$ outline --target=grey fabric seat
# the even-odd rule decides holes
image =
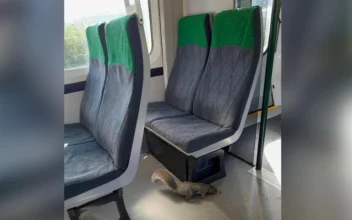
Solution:
[[[256,82],[255,78],[258,68],[262,49],[261,42],[261,30],[260,7],[248,7],[239,9],[224,11],[216,15],[214,21],[211,49],[209,55],[208,63],[198,87],[193,105],[193,114],[217,125],[228,128],[238,129],[242,120],[247,117],[249,106],[246,105],[249,102],[251,89],[255,89]]]
[[[88,27],[86,31],[90,58],[89,65],[89,71],[81,104],[80,113],[80,123],[70,124],[64,125],[64,130],[65,144],[71,145],[88,142],[94,140],[92,132],[94,134],[96,128],[95,124],[102,97],[106,75],[106,45],[104,29],[106,24],[102,24]]]
[[[65,188],[65,200],[79,194],[87,190],[98,186],[103,184],[116,178],[122,174],[124,170],[118,169],[114,166],[113,161],[110,155],[100,146],[94,141],[88,143],[73,145],[65,147],[64,154],[64,164],[65,168],[64,170],[65,174],[64,178]]]
[[[105,35],[108,61],[102,94],[97,111],[90,111],[93,105],[87,105],[89,114],[83,114],[96,117],[88,125],[95,140],[90,142],[66,146],[64,150],[65,162],[65,205],[66,209],[74,208],[108,194],[114,193],[131,182],[137,170],[139,159],[147,104],[146,97],[148,90],[150,69],[145,40],[145,36],[141,34],[142,26],[135,15],[129,15],[107,22],[105,29]],[[98,32],[97,26],[92,26],[87,28],[87,37],[90,29]],[[92,94],[95,102],[98,96]],[[87,118],[82,121],[87,122]]]
[[[236,132],[230,128],[224,128],[209,122],[198,117],[194,115],[188,115],[182,117],[176,118],[172,118],[164,119],[153,122],[151,126],[152,130],[162,137],[187,153],[192,153],[209,145],[215,143],[224,139],[234,134]]]
[[[210,36],[211,32],[210,27],[210,18],[209,14],[200,14],[183,17],[178,24],[178,45],[175,60],[166,90],[164,104],[160,103],[149,103],[147,113],[146,126],[149,127],[153,121],[162,119],[182,116],[186,113],[191,113],[195,92],[207,61],[210,43]]]
[[[259,6],[239,9],[224,11],[216,15],[214,19],[212,35],[212,41],[207,64],[196,91],[193,106],[192,114],[175,118],[165,118],[158,120],[152,122],[149,130],[171,144],[187,153],[200,156],[229,145],[236,141],[242,132],[260,70],[262,49],[261,18]],[[202,153],[197,153],[202,149]],[[212,144],[211,148],[207,149]]]

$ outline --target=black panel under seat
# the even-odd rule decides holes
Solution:
[[[171,146],[167,143],[150,132],[146,129],[145,128],[145,133],[149,149],[152,155],[160,162],[169,170],[179,179],[182,181],[186,181],[188,179],[187,176],[187,156],[175,148]]]
[[[219,150],[203,156],[198,158],[190,157],[188,157],[188,181],[206,183],[211,183],[226,176],[226,174],[224,164],[224,152],[223,150]]]
[[[151,154],[181,181],[199,182],[206,183],[211,183],[217,180],[226,176],[224,164],[224,150],[219,150],[198,158],[192,157],[185,154],[161,139],[154,134],[145,129],[145,135],[149,149]]]

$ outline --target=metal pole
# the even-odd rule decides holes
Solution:
[[[278,30],[279,12],[280,12],[281,0],[273,0],[273,5],[270,30],[268,49],[267,58],[264,87],[263,96],[262,109],[260,127],[257,156],[256,170],[261,170],[262,166],[263,153],[264,147],[265,135],[267,118],[268,106],[271,88],[271,83],[273,66],[274,56],[276,48],[277,34]]]

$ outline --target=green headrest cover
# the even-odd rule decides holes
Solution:
[[[202,14],[187,16],[180,19],[178,25],[178,45],[179,47],[191,44],[194,44],[198,45],[202,47],[206,47],[208,46],[206,33],[205,21],[206,23],[206,18],[209,14],[205,13],[207,14]]]
[[[133,58],[132,53],[131,43],[129,38],[128,27],[130,20],[136,15],[129,15],[116,19],[112,20],[106,24],[106,40],[108,56],[109,61],[108,62],[108,66],[119,64],[123,65],[127,69],[132,72],[134,71],[134,62]]]
[[[92,59],[98,59],[102,62],[106,61],[105,60],[105,58],[103,48],[99,35],[99,29],[98,31],[99,24],[95,25],[94,25],[87,27],[86,31],[86,35],[88,44],[89,52],[89,58]]]
[[[240,46],[241,47],[250,49],[254,47],[254,15],[255,11],[260,7],[256,6],[254,7],[242,8],[224,11],[217,14],[214,19],[212,35],[212,42],[211,47],[214,48],[230,45]]]

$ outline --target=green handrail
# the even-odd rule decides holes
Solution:
[[[274,56],[276,48],[279,18],[280,9],[281,5],[281,0],[274,0],[273,6],[273,10],[271,20],[270,32],[266,66],[265,77],[263,96],[262,108],[260,128],[259,135],[258,148],[257,155],[256,170],[261,170],[262,166],[263,153],[264,147],[265,135],[267,118],[268,108],[271,86],[272,72],[273,68]]]

